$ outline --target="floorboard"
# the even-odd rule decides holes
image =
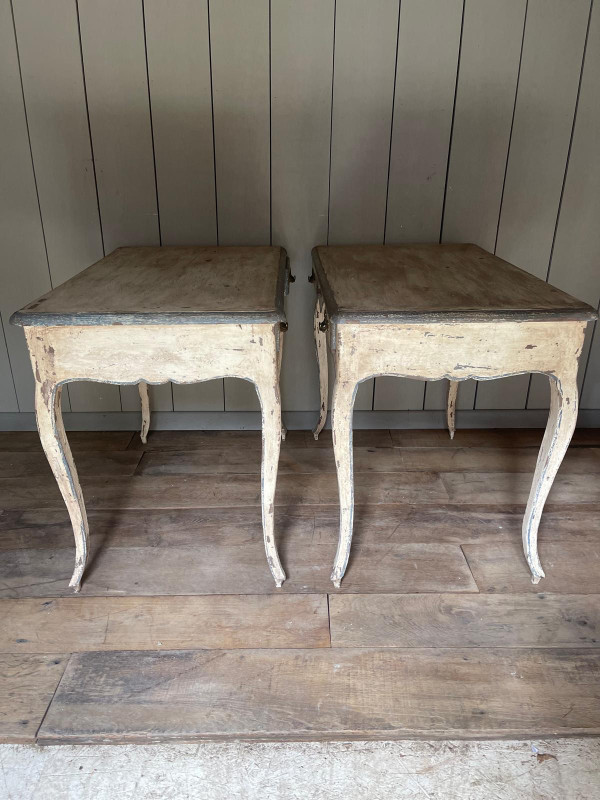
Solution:
[[[265,560],[260,505],[261,436],[259,431],[155,431],[143,446],[137,432],[68,433],[83,483],[91,534],[90,559],[78,597],[68,587],[74,559],[73,533],[64,504],[46,465],[36,432],[0,433],[0,741],[34,741],[43,718],[39,742],[141,742],[183,739],[347,739],[535,737],[600,733],[600,430],[578,430],[554,486],[540,525],[540,555],[547,577],[534,587],[521,549],[522,520],[542,434],[541,430],[459,430],[453,442],[444,431],[355,431],[356,496],[353,547],[341,590],[329,581],[339,527],[338,492],[330,430],[315,441],[310,431],[291,431],[282,446],[274,529],[288,580],[277,590]]]
[[[361,649],[174,651],[160,653],[114,652],[73,654],[39,732],[39,743],[149,742],[159,740],[199,738],[311,739],[445,737],[527,736],[546,730],[556,734],[600,734],[600,651],[588,649]]]
[[[507,595],[445,594],[430,595],[359,594],[332,595],[330,599],[331,639],[333,647],[582,647],[600,647],[600,595],[511,594]]]
[[[505,448],[510,447],[532,447],[539,448],[544,433],[543,429],[460,429],[456,431],[454,438],[450,439],[445,429],[425,430],[391,430],[390,434],[394,445],[400,447],[446,447],[450,448],[469,447]],[[585,446],[600,446],[600,429],[579,428],[575,431],[570,447]]]
[[[94,542],[90,561],[80,590],[83,596],[133,595],[273,594],[276,589],[266,562],[262,540],[232,548],[224,546],[112,548]],[[346,577],[339,592],[411,592],[478,591],[460,546],[440,544],[357,545],[353,551]],[[68,582],[73,569],[74,549],[38,549],[4,551],[0,563],[0,598],[70,596]],[[306,545],[285,539],[280,546],[281,561],[289,577],[277,593],[324,593],[336,591],[329,581],[336,545]]]
[[[518,542],[485,545],[477,544],[467,544],[462,547],[480,591],[490,593],[520,593],[539,592],[570,593],[576,589],[578,593],[595,594],[600,593],[600,549],[597,538],[591,541],[540,542],[539,552],[541,561],[546,576],[538,585],[533,585],[527,570],[516,568],[523,554]]]
[[[450,502],[460,504],[487,503],[497,505],[519,503],[526,504],[532,483],[532,476],[524,476],[518,473],[473,473],[447,472],[441,474],[443,483],[448,492]],[[573,504],[596,503],[600,502],[600,483],[597,473],[578,475],[559,473],[555,479],[547,503],[564,505]]]
[[[524,507],[458,507],[441,504],[434,506],[396,505],[356,505],[352,546],[398,543],[448,544],[520,542]],[[225,548],[262,541],[261,511],[258,507],[156,510],[88,510],[92,543],[108,547],[164,547],[218,544]],[[0,511],[0,551],[19,549],[59,549],[73,547],[73,534],[66,510]],[[274,514],[278,541],[292,540],[300,544],[323,544],[334,550],[338,538],[339,512],[335,506],[302,505],[291,508],[279,507]],[[540,528],[540,542],[583,540],[597,541],[600,536],[600,514],[586,505],[565,510],[548,509],[544,512]]]
[[[408,448],[354,447],[354,474],[369,472],[382,473],[431,471],[484,472],[513,472],[533,474],[537,459],[536,448]],[[144,454],[137,472],[142,475],[203,474],[225,473],[230,474],[260,474],[260,452],[250,452],[235,448],[215,448],[194,452],[155,451]],[[302,473],[336,473],[334,450],[295,447],[282,450],[279,465],[279,475]],[[561,467],[561,474],[587,474],[600,471],[600,448],[573,448],[566,456]]]
[[[0,618],[4,620],[0,632],[0,653],[54,653],[57,649],[76,651],[187,649],[191,648],[206,649],[324,647],[330,646],[327,595],[287,595],[254,596],[100,597],[70,597],[51,599],[0,600]]]
[[[93,509],[104,508],[178,508],[256,506],[260,505],[260,475],[197,475],[175,476],[150,475],[133,477],[128,480],[109,478],[82,478],[81,482],[87,508]],[[390,503],[443,503],[448,501],[448,494],[439,476],[432,472],[405,472],[390,474],[364,474],[357,476],[355,487],[356,502],[363,504]],[[277,484],[276,504],[280,505],[307,504],[338,505],[338,491],[336,474],[323,474],[281,475]],[[0,507],[8,510],[40,508],[59,509],[63,507],[62,497],[53,479],[49,477],[30,483],[19,478],[0,478]]]
[[[33,742],[37,732],[65,668],[69,656],[54,653],[45,655],[35,654],[0,654],[0,742]]]
[[[135,437],[139,439],[139,435],[130,431],[69,431],[67,435],[72,452],[110,451],[126,449]],[[7,432],[1,431],[0,436],[0,451],[19,452],[36,452],[43,453],[37,431],[29,431]]]
[[[76,457],[78,474],[83,478],[87,477],[118,476],[132,476],[136,471],[141,455],[133,451],[108,451],[78,453]],[[43,452],[1,452],[0,457],[0,478],[33,477],[43,477],[53,481],[52,474],[46,458]]]

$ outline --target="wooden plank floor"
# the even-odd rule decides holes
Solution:
[[[328,580],[337,539],[337,485],[329,432],[316,443],[309,432],[291,431],[282,449],[276,512],[278,545],[289,579],[276,591],[264,557],[259,502],[260,435],[255,432],[153,432],[144,446],[134,433],[69,433],[89,510],[93,551],[80,596],[73,596],[67,585],[73,565],[73,537],[64,507],[34,433],[0,433],[0,720],[0,741],[37,741],[41,743],[166,741],[176,739],[386,739],[420,737],[471,738],[600,734],[600,431],[579,430],[555,484],[542,523],[540,553],[548,578],[533,587],[521,552],[520,524],[542,432],[536,430],[458,431],[452,442],[444,431],[355,431],[356,519],[352,558],[340,591]]]

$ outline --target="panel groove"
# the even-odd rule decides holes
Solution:
[[[96,165],[89,113],[89,108],[84,60],[83,55],[79,6],[79,0],[76,0],[76,12],[82,75],[83,89],[84,93],[88,131],[92,165],[97,205],[100,235],[102,251],[103,255],[106,255],[102,218],[98,188]]]
[[[145,0],[141,0],[142,8],[142,19],[144,51],[147,88],[150,130],[150,134],[152,150],[152,157],[154,176],[154,183],[156,199],[157,220],[158,232],[158,244],[162,246],[162,236],[160,214],[160,207],[157,176],[155,141],[152,108],[152,104],[148,63],[148,53],[145,6]]]
[[[439,242],[442,243],[442,239],[447,195],[451,153],[455,119],[457,94],[459,81],[463,34],[464,28],[465,6],[466,0],[463,0],[462,9],[458,53],[454,94],[448,145],[448,152],[442,207],[440,225]]]
[[[331,199],[331,184],[332,162],[333,125],[334,92],[335,78],[335,54],[336,32],[337,6],[337,0],[334,0],[333,30],[332,49],[332,68],[331,91],[330,129],[329,150],[328,196],[327,219],[327,239],[326,244],[329,245],[330,241],[330,221]]]
[[[53,288],[52,275],[51,275],[46,237],[43,218],[42,214],[36,173],[31,142],[28,114],[23,83],[21,63],[18,40],[14,15],[13,0],[10,0],[11,11],[15,41],[17,59],[23,102],[25,122],[27,131],[28,142],[31,159],[32,174],[35,187],[42,234],[46,256],[46,260],[48,269],[48,274],[51,288]]]
[[[521,46],[517,76],[512,116],[510,130],[508,146],[505,164],[504,176],[503,180],[499,213],[493,253],[496,254],[497,245],[501,219],[509,160],[516,109],[518,96],[520,77],[527,20],[529,0],[527,0],[526,4],[522,35]]]
[[[390,175],[392,156],[393,136],[396,93],[398,60],[399,42],[401,11],[401,0],[398,1],[398,18],[396,40],[396,45],[392,102],[388,163],[388,168],[384,219],[383,244],[387,244],[386,243],[389,197]],[[376,380],[375,378],[373,390],[373,404],[372,408],[374,408],[375,394],[375,386]]]
[[[214,117],[214,101],[213,78],[212,55],[211,29],[210,12],[210,0],[207,0],[207,14],[208,36],[209,65],[211,104],[211,119],[212,133],[213,155],[214,186],[215,200],[216,245],[219,246],[219,223],[218,206],[217,185],[216,162],[215,122]],[[224,398],[223,400],[223,411],[224,409]]]

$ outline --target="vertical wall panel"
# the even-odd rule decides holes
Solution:
[[[454,122],[443,223],[442,240],[448,242],[473,242],[490,251],[494,252],[516,90],[526,5],[526,0],[477,0],[477,2],[466,2]],[[447,380],[427,383],[425,409],[445,408]],[[458,408],[473,408],[475,383],[469,380],[459,385]]]
[[[572,143],[548,279],[551,283],[596,307],[600,299],[600,159],[597,154],[600,137],[600,99],[598,85],[600,74],[600,10],[595,6],[591,19]],[[549,401],[548,379],[544,376],[533,375],[530,389],[528,408],[547,408]],[[598,351],[590,356],[590,365],[598,359]]]
[[[0,313],[0,412],[14,412],[18,411],[18,406],[15,388],[8,355],[8,351],[4,331],[4,327],[8,320],[5,324]]]
[[[0,117],[0,151],[2,155],[2,190],[0,194],[0,234],[3,254],[0,260],[0,309],[17,392],[20,410],[27,411],[33,409],[33,377],[22,330],[8,324],[11,314],[23,305],[51,288],[32,167],[10,4],[9,0],[0,0],[0,94],[2,98],[2,113]],[[0,371],[2,411],[18,411],[10,370],[3,356]]]
[[[544,279],[547,274],[572,126],[591,0],[529,0],[518,91],[497,243],[497,255]],[[482,382],[478,387],[477,408],[521,408],[525,406],[529,376],[519,376],[498,381]]]
[[[286,304],[289,329],[285,342],[281,384],[283,406],[286,410],[301,411],[317,408],[319,403],[318,381],[312,325],[315,297],[314,287],[307,280],[312,268],[311,246],[327,241],[327,223],[331,92],[333,53],[334,0],[306,0],[302,5],[293,0],[273,0],[271,25],[272,119],[272,213],[273,243],[285,246],[297,279]]]
[[[208,13],[207,0],[174,0],[167,4],[162,0],[144,0],[149,79],[162,245],[217,244],[216,203],[214,166]],[[191,385],[173,385],[174,410],[223,410],[223,380]]]
[[[596,409],[600,408],[600,325],[596,322],[591,345],[590,355],[585,375],[585,379],[582,392],[580,406],[585,409]]]
[[[269,0],[220,0],[210,3],[210,13],[217,192],[219,239],[220,245],[262,245],[270,243],[270,109],[269,66]],[[225,379],[225,409],[230,410],[257,410],[259,405],[253,384],[235,379]]]
[[[71,0],[63,0],[41,5],[34,0],[15,0],[14,13],[32,152],[52,284],[57,286],[101,258],[103,254],[85,99],[76,4]],[[105,384],[79,383],[68,386],[71,408],[78,411],[105,410],[120,410],[118,388]]]
[[[329,229],[329,244],[382,243],[384,238],[385,216],[399,9],[399,0],[374,0],[367,4],[359,0],[337,0],[335,31],[335,51],[332,126]],[[372,409],[373,381],[367,381],[359,387],[355,409]]]
[[[89,114],[105,250],[109,253],[118,247],[128,245],[158,245],[160,241],[147,76],[142,2],[138,0],[79,0],[81,35]],[[158,410],[172,410],[172,394],[170,384],[152,388],[152,408]],[[138,387],[125,385],[121,390],[122,410],[139,410]]]
[[[386,243],[419,242],[434,242],[439,240],[460,40],[463,0],[403,0],[400,7],[399,35],[385,239]],[[374,409],[422,409],[425,387],[422,381],[382,377],[375,380]]]

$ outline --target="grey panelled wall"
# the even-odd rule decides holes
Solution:
[[[0,197],[0,412],[32,411],[33,387],[22,331],[8,325],[10,313],[122,244],[281,244],[287,248],[298,279],[288,300],[289,331],[282,375],[283,409],[300,413],[317,409],[318,396],[312,337],[311,247],[316,243],[473,241],[596,306],[600,300],[600,102],[600,8],[585,0],[220,0],[0,0],[0,62],[2,182]],[[252,411],[259,407],[251,385],[228,379],[200,385],[152,387],[152,404],[159,411]],[[522,377],[460,386],[459,407],[481,411],[548,407],[546,380]],[[377,411],[442,409],[444,384],[380,378],[360,386],[356,408]],[[72,383],[63,401],[66,411],[117,412],[138,409],[136,388]],[[600,333],[590,329],[581,372],[583,409],[600,409]]]

